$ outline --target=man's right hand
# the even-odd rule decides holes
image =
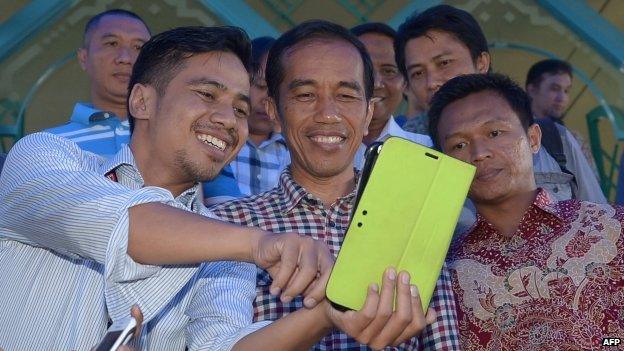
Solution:
[[[392,267],[385,271],[381,292],[376,284],[370,286],[366,300],[361,310],[355,311],[340,312],[326,302],[326,314],[332,324],[352,337],[361,344],[365,344],[375,350],[382,349],[387,346],[396,346],[419,334],[429,324],[433,323],[436,319],[435,310],[429,309],[425,317],[418,291],[415,285],[410,285],[410,277],[408,273],[402,270],[398,275]]]
[[[293,233],[283,233],[279,234],[262,234],[253,246],[252,256],[256,265],[268,271],[273,280],[270,290],[273,295],[280,295],[283,302],[287,302],[300,294],[304,294],[304,305],[308,308],[312,308],[325,298],[325,290],[334,262],[334,258],[325,243],[311,238]]]

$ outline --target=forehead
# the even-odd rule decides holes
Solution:
[[[552,83],[558,84],[565,87],[571,85],[572,81],[571,76],[566,73],[562,72],[560,73],[544,73],[542,76],[541,83],[546,85],[554,84]]]
[[[118,15],[108,15],[101,18],[91,30],[87,34],[91,37],[109,34],[117,35],[121,36],[122,35],[140,39],[149,39],[150,37],[149,32],[145,25],[139,20],[131,17]]]
[[[357,49],[350,43],[343,40],[335,39],[315,39],[299,43],[287,50],[282,59],[285,80],[300,79],[309,79],[319,81],[357,81],[364,87],[363,66],[362,59]]]
[[[453,34],[445,31],[435,30],[429,30],[423,35],[409,40],[406,45],[406,61],[427,61],[432,59],[439,55],[446,54],[457,54],[470,56],[470,51],[468,47]]]
[[[394,61],[394,52],[393,39],[385,35],[378,33],[366,33],[358,37],[358,38],[365,46],[371,57],[376,56],[386,55],[390,54]]]
[[[235,55],[229,52],[213,51],[194,55],[184,61],[182,67],[172,79],[183,84],[189,84],[193,82],[202,82],[213,81],[218,82],[226,87],[228,91],[245,95],[249,94],[249,78],[248,73],[239,58]]]
[[[474,129],[490,123],[501,122],[522,129],[522,126],[518,115],[511,107],[504,97],[493,91],[486,90],[481,92],[471,94],[452,103],[446,106],[442,111],[438,125],[438,133],[444,140],[444,137],[453,134],[463,132],[467,133]]]

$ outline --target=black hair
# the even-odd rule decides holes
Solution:
[[[83,44],[85,48],[89,45],[87,39],[89,34],[96,29],[99,23],[104,17],[109,16],[115,16],[126,17],[138,20],[140,22],[144,25],[150,35],[152,34],[148,26],[145,22],[140,16],[135,13],[131,11],[120,9],[112,9],[100,13],[89,19],[85,26],[83,36]]]
[[[573,71],[571,66],[568,62],[556,59],[547,59],[538,62],[531,66],[527,74],[525,87],[529,88],[527,87],[530,85],[539,86],[539,85],[544,77],[544,74],[549,74],[553,75],[558,74],[568,74],[572,79],[572,73]]]
[[[356,36],[359,37],[365,34],[372,33],[380,34],[388,37],[394,41],[396,37],[396,32],[393,28],[388,25],[384,23],[376,22],[370,22],[355,26],[350,29],[351,33]]]
[[[213,27],[195,26],[191,27],[179,27],[161,33],[153,37],[143,46],[133,67],[129,85],[128,99],[135,84],[152,85],[161,97],[168,84],[184,65],[185,60],[195,55],[214,51],[231,53],[238,57],[245,68],[249,71],[251,49],[249,39],[245,31],[240,28],[231,26]],[[128,110],[128,117],[131,133],[134,127],[134,118]]]
[[[534,124],[534,119],[531,110],[531,104],[528,94],[515,82],[507,76],[501,74],[491,73],[486,74],[471,74],[458,76],[448,81],[434,94],[428,114],[429,122],[429,132],[437,149],[441,149],[438,137],[438,127],[441,115],[444,109],[450,104],[456,101],[464,98],[472,94],[484,91],[491,91],[504,98],[518,117],[524,130],[527,131],[530,126]]]
[[[251,64],[250,73],[253,79],[259,72],[261,68],[262,58],[267,54],[275,41],[274,37],[266,36],[256,38],[251,41]]]
[[[436,30],[448,33],[452,35],[466,46],[470,52],[471,57],[474,63],[483,52],[489,53],[487,41],[481,28],[473,16],[469,13],[463,10],[447,5],[440,5],[429,8],[421,13],[414,14],[407,18],[405,22],[399,26],[395,42],[395,53],[399,70],[408,78],[405,60],[405,49],[408,41],[425,35],[429,30]]]
[[[283,57],[287,51],[302,42],[321,39],[329,39],[345,41],[355,47],[360,55],[363,63],[364,90],[366,101],[370,101],[372,97],[374,86],[374,74],[372,62],[368,53],[364,45],[352,34],[345,28],[337,24],[322,20],[311,20],[302,23],[289,30],[278,38],[270,50],[267,63],[266,76],[269,96],[273,98],[278,105],[279,87],[284,78],[284,66]]]

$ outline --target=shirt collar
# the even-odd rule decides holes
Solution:
[[[72,122],[79,123],[84,125],[88,125],[106,120],[115,119],[121,121],[116,115],[111,112],[105,111],[100,110],[96,108],[92,104],[84,103],[77,103],[75,106],[70,119]],[[128,123],[127,120],[120,123]]]
[[[559,220],[564,221],[563,217],[555,207],[556,203],[548,192],[542,188],[538,188],[538,192],[533,202],[525,212],[521,221],[525,221],[526,216],[529,212],[537,210],[537,211],[544,212],[553,216]],[[471,232],[484,225],[491,226],[491,225],[481,214],[477,213],[477,221],[475,225],[467,232]]]
[[[131,179],[133,184],[132,188],[140,188],[144,186],[144,181],[138,169],[133,153],[128,145],[123,145],[119,151],[113,157],[106,160],[101,167],[100,172],[101,174],[105,175],[113,171],[122,172],[124,179]],[[199,191],[201,183],[196,183],[194,186],[186,190],[176,198],[177,201],[194,210],[194,211],[198,211],[203,204]]]
[[[390,136],[404,137],[406,133],[396,122],[394,116],[390,116],[390,117],[384,127],[376,141],[383,141],[387,140]]]
[[[272,133],[270,138],[261,142],[257,147],[253,142],[251,142],[248,138],[247,142],[249,145],[255,148],[260,149],[264,148],[274,143],[280,143],[284,145],[285,147],[285,141],[282,134],[280,133]]]
[[[285,214],[291,211],[304,200],[316,206],[323,206],[322,201],[312,194],[308,192],[292,178],[290,167],[287,167],[280,176],[278,187],[280,200],[279,201],[280,213]],[[354,201],[360,174],[359,170],[355,170],[355,175],[356,183],[354,189],[348,194],[336,200],[336,202],[347,201]]]

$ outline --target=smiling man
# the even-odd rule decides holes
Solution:
[[[234,223],[259,227],[272,232],[281,233],[292,230],[327,243],[334,255],[338,254],[347,229],[354,204],[358,175],[354,169],[354,155],[361,146],[373,114],[374,66],[363,44],[343,27],[324,21],[308,21],[297,26],[280,37],[269,53],[266,76],[269,90],[269,114],[280,122],[293,162],[282,174],[276,188],[256,196],[222,204],[214,208],[215,214]],[[454,303],[447,270],[443,271],[430,307],[437,316],[429,314],[431,324],[424,329],[420,337],[414,337],[424,326],[424,316],[418,302],[418,288],[411,285],[411,296],[402,295],[401,288],[409,285],[410,275],[389,269],[382,287],[373,286],[372,291],[380,292],[379,308],[362,333],[357,333],[345,328],[328,333],[312,350],[368,350],[367,344],[376,349],[386,345],[385,340],[392,340],[389,344],[401,350],[417,350],[419,343],[427,349],[457,350],[457,326],[454,313]],[[257,297],[254,304],[256,321],[273,320],[301,312],[305,299],[300,296],[279,300],[270,294],[271,278],[265,270],[259,270],[257,278]],[[396,309],[393,314],[392,296],[394,285],[399,286]],[[328,302],[323,301],[330,315],[337,313]],[[403,303],[410,301],[412,307],[406,309]]]
[[[373,115],[366,134],[363,139],[363,144],[358,150],[355,157],[355,167],[361,169],[364,164],[364,157],[366,146],[374,142],[382,142],[392,136],[400,137],[429,147],[433,144],[428,136],[404,131],[397,123],[393,115],[401,102],[405,85],[404,77],[396,64],[395,54],[393,45],[396,33],[391,27],[382,23],[368,23],[352,27],[351,31],[364,45],[371,58],[373,64],[375,81],[373,95],[375,101]]]
[[[478,210],[478,221],[461,241],[454,243],[449,255],[458,310],[462,350],[541,350],[557,348],[565,350],[601,350],[603,337],[624,334],[623,306],[624,302],[624,208],[575,200],[557,202],[544,190],[535,186],[532,157],[540,148],[540,129],[534,122],[528,96],[516,83],[501,75],[472,74],[454,78],[441,87],[434,97],[429,112],[431,133],[437,146],[447,154],[476,166],[477,172],[468,194]]]
[[[249,109],[249,41],[242,29],[231,27],[188,27],[174,29],[155,36],[143,46],[132,71],[128,101],[129,121],[133,131],[130,146],[124,146],[110,159],[83,150],[73,141],[48,133],[36,133],[22,139],[10,150],[0,181],[0,346],[8,350],[85,350],[98,343],[111,318],[114,322],[126,316],[132,305],[137,304],[144,314],[143,331],[134,346],[143,350],[299,350],[310,346],[336,324],[345,329],[363,320],[362,314],[327,315],[323,306],[305,310],[269,325],[262,323],[252,324],[252,301],[255,296],[255,265],[266,268],[275,279],[271,291],[285,298],[305,292],[307,308],[315,307],[322,299],[333,260],[325,244],[292,233],[272,235],[259,229],[235,226],[208,217],[214,217],[203,205],[199,190],[200,182],[215,177],[226,163],[233,159],[246,138]],[[401,291],[409,296],[409,286],[403,285]]]

